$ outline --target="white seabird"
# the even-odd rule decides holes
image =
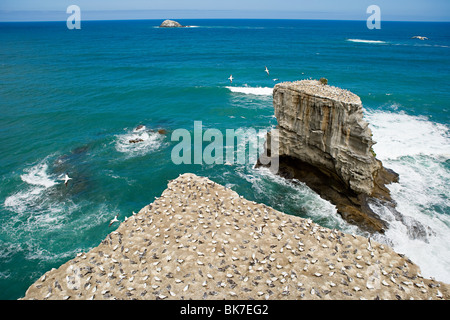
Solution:
[[[231,74],[229,78],[227,78],[231,81],[229,82],[232,83],[234,78],[233,77]]]
[[[69,177],[67,173],[66,173],[63,180],[64,180],[64,183],[67,188],[68,182],[70,180],[71,180],[73,179]]]
[[[429,40],[427,39],[429,38],[422,36],[413,36],[412,39]]]
[[[265,70],[265,71],[269,76],[269,71],[266,65]]]
[[[109,227],[114,223],[119,221],[117,218],[119,214],[118,214],[110,221],[109,226]]]
[[[368,245],[367,250],[372,251],[372,244],[370,236],[368,238]]]

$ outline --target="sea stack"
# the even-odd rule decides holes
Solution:
[[[170,20],[165,20],[160,26],[160,28],[177,28],[184,27],[181,24],[176,21]]]
[[[279,156],[279,169],[278,174],[287,178],[295,178],[305,183],[323,198],[333,203],[343,218],[369,232],[383,232],[388,225],[370,209],[369,202],[375,202],[394,209],[395,205],[385,185],[398,181],[398,175],[392,171],[384,168],[381,161],[376,159],[372,147],[375,143],[372,139],[372,132],[364,119],[361,100],[358,96],[346,90],[324,84],[315,80],[305,80],[301,81],[280,83],[273,88],[273,103],[278,124],[279,152],[270,156]],[[270,144],[266,147],[270,151]]]

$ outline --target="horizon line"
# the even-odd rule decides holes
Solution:
[[[95,18],[82,19],[82,21],[98,22],[101,21],[153,21],[176,20],[276,20],[305,21],[343,21],[364,22],[367,20],[363,19],[342,19],[320,18],[268,18],[241,17],[237,18],[114,18],[116,19],[108,18],[101,19],[99,18]],[[393,22],[416,23],[450,23],[450,20],[446,21],[442,20],[382,20],[382,22]],[[43,22],[66,22],[66,19],[58,20],[1,20],[0,18],[0,23],[28,23],[32,22],[38,23]]]
[[[82,20],[87,21],[106,21],[147,20],[163,20],[168,19],[191,20],[242,20],[246,19],[251,20],[318,20],[341,21],[366,21],[367,17],[363,14],[350,14],[332,12],[302,11],[291,12],[287,11],[250,10],[81,10]],[[49,22],[66,21],[69,16],[66,11],[54,10],[0,10],[0,22]],[[438,17],[434,18],[424,17],[415,17],[387,15],[382,21],[391,22],[450,22],[450,17],[446,18]],[[216,15],[212,17],[205,17],[208,13]],[[267,16],[268,12],[273,16]],[[146,18],[145,14],[151,14]],[[83,17],[86,13],[88,17]]]
[[[301,18],[178,18],[175,20],[277,20],[306,21],[341,21],[364,22],[367,20],[349,19],[339,19],[317,18],[313,19]],[[155,21],[174,20],[176,19],[155,18],[151,18],[147,19],[143,18],[119,18],[115,19],[83,19],[82,21],[96,22],[105,21],[105,22],[110,21]],[[0,23],[29,23],[62,22],[66,22],[66,20],[7,20],[9,21],[0,20]],[[413,20],[383,20],[383,22],[389,22],[420,23],[450,23],[450,21],[434,20],[419,20],[421,21]]]

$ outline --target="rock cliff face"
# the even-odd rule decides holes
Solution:
[[[340,214],[348,221],[356,224],[371,232],[383,232],[387,225],[369,208],[368,201],[374,199],[395,206],[385,185],[398,180],[397,174],[384,168],[381,162],[375,158],[372,148],[373,144],[372,134],[367,122],[363,120],[362,102],[358,96],[346,90],[322,84],[314,79],[295,82],[282,83],[275,85],[273,103],[278,124],[279,142],[279,174],[288,178],[295,178],[305,183],[323,197],[335,204]]]
[[[322,167],[335,172],[349,188],[358,193],[371,194],[374,187],[374,173],[381,168],[381,163],[377,161],[371,152],[373,142],[371,138],[372,134],[367,122],[363,121],[362,105],[359,97],[347,91],[323,85],[315,81],[301,81],[303,82],[279,84],[275,89],[274,100],[275,115],[278,121],[280,132],[280,155],[292,156],[317,167]]]

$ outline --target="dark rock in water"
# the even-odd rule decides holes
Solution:
[[[129,143],[137,143],[142,142],[145,140],[138,138],[130,140],[129,139]]]
[[[168,132],[164,129],[158,129],[158,133],[162,135],[168,134],[166,133]]]
[[[160,26],[160,28],[177,28],[184,27],[179,23],[178,22],[171,20],[165,20]]]
[[[398,175],[394,172],[384,168],[381,162],[375,158],[372,147],[375,143],[372,139],[372,134],[367,122],[363,118],[361,98],[349,91],[323,84],[314,80],[304,80],[296,82],[280,83],[274,87],[273,102],[278,125],[278,135],[274,135],[278,140],[279,148],[276,154],[270,155],[271,132],[269,132],[266,141],[267,156],[279,157],[279,175],[304,182],[322,197],[335,205],[339,213],[347,221],[357,225],[366,231],[383,233],[388,226],[387,222],[383,220],[368,205],[371,198],[378,199],[388,206],[395,207],[395,203],[392,199],[386,185],[398,181]],[[268,163],[266,158],[263,162],[260,156],[257,166]]]
[[[72,153],[75,154],[79,154],[87,152],[89,150],[89,146],[87,145],[79,147],[78,147],[73,150]]]
[[[379,218],[373,211],[368,204],[368,196],[364,194],[359,194],[348,188],[336,174],[324,168],[319,168],[307,163],[289,156],[280,156],[279,161],[279,169],[278,174],[287,179],[295,179],[304,183],[324,199],[329,201],[335,205],[339,214],[348,222],[359,226],[364,230],[371,232],[376,231],[382,233],[388,227],[387,223]]]
[[[146,127],[145,126],[141,124],[142,125],[139,125],[133,130],[138,131],[142,129]]]
[[[418,221],[414,219],[411,217],[405,216],[400,214],[400,219],[403,224],[407,227],[407,233],[410,239],[418,239],[423,241],[427,243],[429,243],[428,237],[430,236],[434,236],[435,232],[429,227],[422,224]]]
[[[377,212],[381,212],[384,219],[388,222],[399,221],[405,226],[407,230],[407,234],[410,239],[416,239],[429,243],[429,237],[435,236],[436,233],[428,226],[421,223],[412,217],[403,215],[403,214],[396,210],[395,206],[392,205],[392,203],[381,199],[372,197],[368,202],[371,208],[374,208]]]
[[[81,195],[88,190],[92,188],[91,183],[92,182],[91,177],[94,175],[92,171],[91,162],[89,160],[91,145],[84,145],[73,149],[70,153],[63,154],[54,160],[50,168],[52,175],[56,176],[59,183],[60,188],[53,188],[46,191],[48,196],[55,197],[59,197],[60,201],[66,201],[69,193],[71,198],[74,198]],[[67,188],[64,184],[63,178],[66,173],[72,178]]]

